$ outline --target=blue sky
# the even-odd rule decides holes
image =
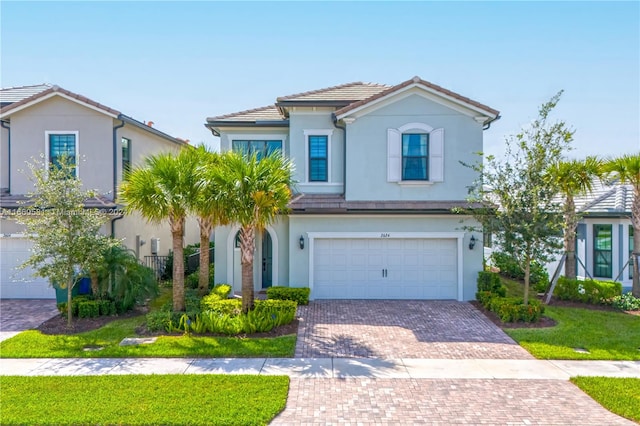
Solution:
[[[576,129],[573,158],[594,154],[606,156],[640,151],[640,2],[260,2],[9,2],[0,2],[1,30],[0,84],[4,87],[50,82],[86,96],[140,120],[153,120],[157,128],[179,137],[214,145],[214,139],[203,125],[207,117],[270,104],[279,96],[355,81],[397,84],[415,75],[500,110],[502,117],[485,134],[485,152],[501,155],[505,136],[513,133],[536,116],[538,106],[562,88],[565,92],[555,115]]]

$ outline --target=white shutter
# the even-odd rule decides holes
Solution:
[[[444,179],[444,128],[439,128],[430,132],[429,137],[429,181],[436,182],[442,182]]]
[[[388,182],[399,182],[402,178],[402,154],[401,133],[396,129],[388,129],[388,134],[387,143],[388,147],[387,168]]]

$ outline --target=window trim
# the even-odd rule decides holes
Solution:
[[[287,135],[285,134],[243,134],[227,133],[228,151],[233,151],[233,141],[252,140],[280,140],[282,144],[282,154],[286,157],[287,149],[287,143],[286,145]]]
[[[628,249],[629,259],[631,259],[633,254],[633,247],[632,249],[634,238],[634,230],[633,225],[628,225],[627,237],[628,241]],[[631,262],[629,262],[627,267],[628,271],[628,277],[629,279],[633,279],[633,266]]]
[[[594,278],[613,278],[613,234],[614,230],[613,228],[613,224],[603,223],[598,224],[593,224],[592,230],[593,232],[592,236],[592,240],[593,248],[592,246],[593,259],[592,272]],[[598,250],[596,247],[596,240],[598,237],[597,229],[600,227],[608,227],[610,231],[610,247],[608,250]],[[608,266],[609,270],[609,275],[604,275],[596,274],[597,263],[597,259],[596,252],[608,252],[610,253],[610,262]]]
[[[49,131],[45,131],[45,167],[48,169],[50,162],[50,135],[74,135],[75,139],[75,177],[79,179],[79,161],[80,157],[79,146],[79,131],[58,131],[60,130],[51,131],[47,130]]]
[[[331,150],[333,129],[305,129],[303,131],[305,143],[305,174],[304,172],[305,180],[300,183],[312,185],[325,185],[334,183],[331,174],[331,165],[332,159]],[[309,178],[310,173],[309,142],[309,136],[327,136],[327,181],[311,181]]]

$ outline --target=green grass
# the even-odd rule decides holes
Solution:
[[[601,311],[578,308],[570,308],[547,306],[544,314],[558,322],[555,327],[543,328],[531,328],[505,329],[506,333],[538,359],[580,359],[603,360],[640,360],[640,317],[612,311]],[[573,348],[583,348],[591,352],[587,354],[575,352]]]
[[[614,413],[640,423],[640,379],[636,378],[618,378],[596,377],[575,377],[570,380],[605,408]]]
[[[135,346],[119,346],[120,341],[126,337],[136,337],[135,328],[144,323],[145,317],[132,318],[114,321],[99,329],[73,335],[46,335],[34,330],[26,331],[0,343],[0,358],[55,358],[76,357],[80,358],[99,357],[292,357],[295,350],[296,336],[292,335],[270,338],[207,337],[187,336],[160,336],[155,343]],[[83,348],[96,346],[104,348],[98,351],[85,351]]]
[[[288,390],[289,378],[281,376],[154,375],[150,376],[126,376],[24,377],[6,376],[0,377],[0,387],[2,391],[2,424],[55,424],[59,425],[82,424],[116,424],[139,425],[157,424],[170,425],[266,425],[285,407]]]
[[[513,280],[500,275],[500,279],[502,283],[507,289],[507,296],[512,297],[524,297],[524,285],[522,281]],[[530,285],[529,292],[529,297],[534,299],[537,295],[537,292],[535,290],[533,285]]]

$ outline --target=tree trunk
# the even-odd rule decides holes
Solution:
[[[530,277],[530,270],[531,260],[529,255],[526,255],[525,265],[524,290],[523,302],[526,307],[528,304],[529,295]]]
[[[242,284],[242,310],[245,314],[254,308],[254,290],[253,269],[255,242],[255,228],[251,226],[243,226],[240,233],[241,245]]]
[[[564,247],[566,255],[565,268],[565,277],[572,279],[576,279],[576,262],[575,243],[577,223],[577,219],[575,211],[575,205],[573,197],[567,195],[565,207],[565,218],[564,241]]]
[[[99,283],[97,271],[95,269],[91,269],[90,272],[92,293],[95,298],[101,298],[102,295],[100,294],[99,289]]]
[[[173,312],[181,312],[185,311],[184,278],[184,254],[183,250],[184,228],[185,218],[179,218],[171,222],[172,241],[173,249]]]
[[[73,280],[73,276],[72,274],[68,276],[67,281],[67,328],[71,328],[72,326],[72,298]]]
[[[209,288],[209,271],[210,267],[209,262],[209,241],[211,233],[211,226],[210,221],[200,219],[200,259],[198,292],[201,297],[207,295]]]

